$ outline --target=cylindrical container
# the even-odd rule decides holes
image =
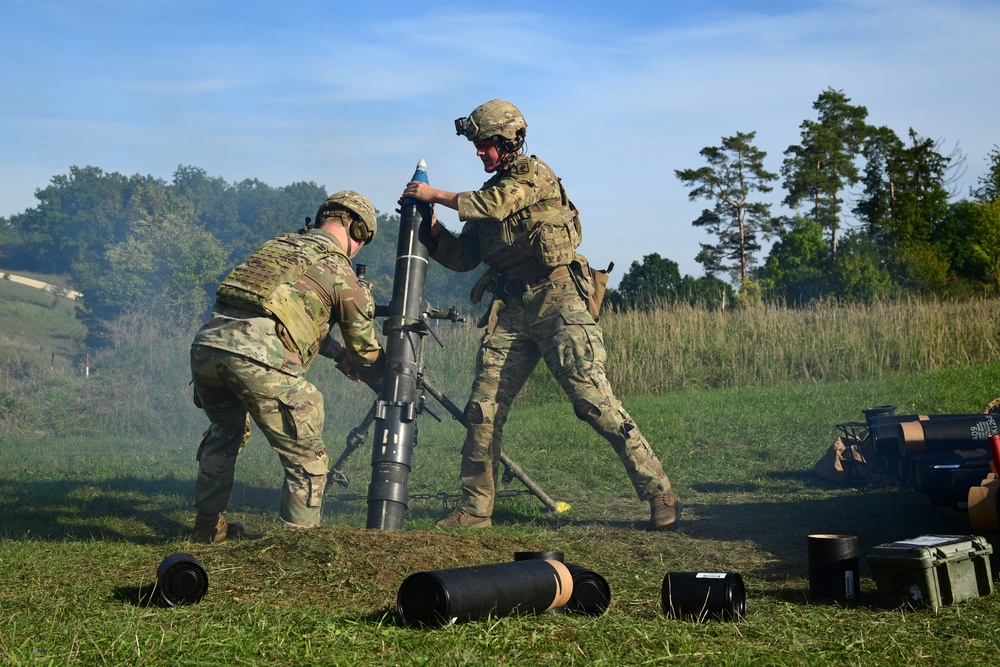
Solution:
[[[989,472],[990,455],[984,452],[979,454],[974,450],[966,450],[961,454],[954,452],[943,452],[927,455],[907,457],[903,459],[909,463],[908,482],[913,489],[931,496],[933,484],[939,484],[943,478],[938,477],[936,482],[931,481],[932,470],[949,466],[956,468],[962,468],[983,467],[984,471],[979,481]],[[980,482],[976,481],[975,486]]]
[[[537,613],[564,606],[572,596],[573,582],[572,575],[564,564],[556,560],[540,559],[529,559],[511,562],[415,573],[404,580],[397,594],[397,610],[404,623],[438,626],[485,618]]]
[[[862,409],[867,424],[871,425],[873,418],[883,416],[895,416],[896,405],[884,405],[882,406],[878,406]]]
[[[162,561],[157,570],[157,590],[161,601],[168,606],[176,606],[193,604],[201,601],[208,589],[208,579],[206,571],[196,557],[187,553],[175,553],[168,556]]]
[[[981,414],[941,419],[902,423],[898,426],[899,453],[904,456],[908,456],[952,450],[988,449],[987,437],[998,434],[1000,430],[993,414]]]
[[[827,599],[854,599],[858,593],[860,581],[857,537],[848,535],[824,534],[808,535],[808,551],[810,590],[811,596]]]
[[[666,616],[672,618],[684,618],[700,621],[709,619],[726,620],[740,620],[746,615],[745,587],[741,575],[737,573],[675,572],[668,572],[664,578],[661,591],[662,608]]]
[[[564,607],[550,610],[550,612],[585,614],[599,616],[605,612],[610,604],[611,596],[610,587],[604,577],[590,569],[578,564],[567,563],[566,566],[572,577],[573,586],[570,598]],[[564,552],[550,551],[548,552],[515,552],[514,557],[515,561],[538,559],[554,560],[564,562]]]
[[[877,417],[871,419],[868,426],[871,441],[877,455],[881,458],[898,456],[900,444],[899,435],[899,423],[918,421],[918,415],[905,416]]]
[[[583,614],[595,616],[602,616],[609,606],[611,599],[611,589],[604,577],[590,569],[574,563],[567,563],[567,568],[571,574],[573,583],[573,590],[569,601],[564,608],[567,613]]]
[[[1000,531],[1000,487],[994,477],[988,477],[978,486],[971,487],[968,492],[967,501],[967,508],[970,525],[974,531]]]
[[[555,560],[560,562],[564,562],[564,553],[557,551],[523,551],[514,553],[514,560],[517,561],[541,559],[544,560]]]
[[[952,507],[958,509],[967,506],[969,488],[978,487],[990,472],[989,463],[981,461],[973,463],[951,463],[932,466],[928,471],[926,489],[927,495],[931,505],[939,507]]]
[[[564,553],[557,551],[523,551],[514,553],[514,561],[535,560],[539,559],[546,560],[554,560],[564,564]],[[562,606],[546,610],[546,614],[558,615],[566,612],[566,606]]]
[[[900,451],[899,424],[904,423],[934,421],[959,417],[968,417],[968,415],[945,414],[925,415],[883,415],[870,416],[867,421],[871,440],[877,455],[881,458],[898,456]]]

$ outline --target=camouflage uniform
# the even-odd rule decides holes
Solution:
[[[487,289],[495,295],[481,326],[486,326],[478,355],[476,376],[465,412],[468,424],[461,469],[463,499],[458,509],[478,517],[492,516],[500,459],[502,432],[513,400],[541,358],[571,400],[575,414],[609,442],[619,456],[640,499],[647,501],[670,492],[670,483],[658,459],[636,425],[614,395],[605,373],[606,352],[602,332],[581,295],[592,289],[586,259],[574,252],[580,240],[579,220],[560,183],[548,165],[533,156],[520,156],[501,168],[479,191],[458,193],[458,215],[465,224],[458,237],[443,229],[431,256],[449,269],[468,272],[484,261],[489,268],[473,295],[474,302]]]
[[[373,324],[374,306],[368,287],[357,280],[348,257],[332,234],[315,228],[298,235],[282,235],[263,246],[229,275],[219,288],[211,320],[198,331],[190,351],[195,398],[211,421],[198,450],[199,469],[194,503],[200,514],[216,514],[225,511],[230,499],[237,456],[249,439],[251,416],[279,456],[285,471],[280,517],[289,524],[306,527],[318,525],[329,464],[322,437],[324,414],[322,393],[303,377],[317,354],[322,354],[332,324],[340,326],[348,356],[362,380],[380,382],[384,362]],[[274,294],[269,302],[276,312],[267,315],[251,294],[241,296],[240,285],[249,281],[267,282],[262,276],[270,276]]]

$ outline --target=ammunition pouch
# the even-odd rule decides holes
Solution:
[[[568,265],[574,258],[576,249],[582,241],[582,231],[577,209],[567,197],[560,182],[560,189],[562,196],[562,207],[558,213],[546,211],[542,221],[536,223],[529,233],[528,240],[535,259],[546,267],[552,268]]]
[[[615,264],[611,262],[606,270],[598,270],[591,267],[585,257],[577,254],[570,267],[570,273],[581,297],[587,305],[587,310],[596,322],[599,321],[601,308],[606,290],[609,275]]]
[[[494,298],[491,302],[487,310],[480,319],[477,324],[477,328],[485,328],[487,334],[492,333],[496,326],[499,318],[499,313],[504,307],[504,302],[498,298]]]

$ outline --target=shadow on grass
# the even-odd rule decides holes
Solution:
[[[807,537],[811,534],[840,534],[857,536],[863,571],[865,555],[881,544],[928,534],[967,534],[972,531],[966,514],[931,506],[926,497],[906,488],[893,487],[862,491],[846,489],[829,492],[820,498],[783,500],[778,496],[762,501],[740,502],[703,502],[691,508],[691,517],[683,521],[682,532],[688,537],[726,542],[753,542],[768,558],[757,574],[780,580],[790,576],[808,577]]]
[[[24,482],[7,479],[0,482],[0,530],[5,538],[61,541],[67,539],[95,539],[132,542],[138,544],[161,544],[189,534],[194,514],[191,504],[194,482],[169,476],[155,479],[144,479],[131,476],[108,480],[84,480],[37,482]],[[264,489],[237,483],[234,487],[232,506],[238,504],[241,511],[276,512],[280,496],[278,489]],[[173,517],[178,512],[187,516],[182,522]]]
[[[120,586],[115,588],[111,598],[118,602],[122,602],[134,606],[144,608],[160,606],[164,606],[156,593],[156,583],[143,586]]]

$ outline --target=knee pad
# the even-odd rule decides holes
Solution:
[[[598,420],[602,414],[600,408],[585,399],[577,399],[573,404],[574,411],[577,417],[583,421],[588,423],[592,423]]]
[[[496,411],[496,404],[491,402],[485,402],[469,401],[466,406],[464,413],[466,421],[468,425],[479,425],[487,423],[493,423]]]

